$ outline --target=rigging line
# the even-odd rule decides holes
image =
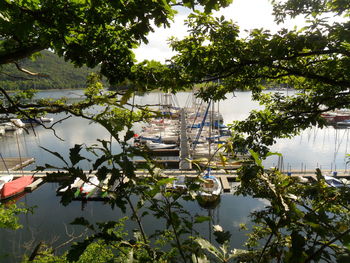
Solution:
[[[26,155],[29,156],[28,148],[29,148],[27,144],[26,135],[26,133],[24,133],[23,135],[24,141],[24,145],[23,143],[24,147],[24,150]]]
[[[337,154],[339,151],[340,145],[341,145],[345,136],[346,132],[346,131],[345,129],[342,137],[338,145],[337,150]]]
[[[323,132],[323,139],[322,148],[324,148],[325,144],[325,142],[326,132],[328,128]]]
[[[190,132],[191,130],[192,132],[193,126],[195,123],[195,122],[197,119],[199,111],[201,108],[203,101],[202,99],[201,102],[196,112],[196,114],[192,124],[190,128]]]
[[[185,108],[187,108],[187,106],[189,99],[189,94],[186,98],[185,104],[182,106]]]
[[[1,153],[0,152],[0,156],[4,165],[6,169],[8,174],[10,174],[9,170],[3,157]]]
[[[327,130],[327,140],[330,141],[331,140],[330,137],[330,132],[331,134],[330,130],[331,129]]]
[[[301,145],[303,140],[303,135],[305,131],[306,133],[306,129],[303,133],[302,131],[300,135],[300,140],[299,144]]]
[[[200,127],[195,140],[194,142],[196,143],[193,145],[193,150],[195,150],[197,144],[199,139],[205,123],[205,121],[207,117],[210,106],[211,101],[210,100],[208,105],[202,121],[201,123],[201,127]]]
[[[318,129],[320,128],[316,127],[314,129],[314,134],[313,145],[315,145],[316,141],[316,139],[318,131]]]
[[[307,140],[309,144],[311,136],[312,130],[311,129],[307,129],[310,131],[308,131]]]
[[[345,153],[347,154],[348,145],[349,137],[349,129],[346,130],[347,135],[346,142]],[[345,161],[347,158],[345,154],[344,159]]]
[[[180,107],[180,105],[178,101],[178,99],[176,95],[173,95],[173,99],[174,103],[177,107]]]
[[[340,146],[342,143],[346,133],[346,130],[344,130],[343,136],[340,138],[339,143],[336,144],[335,147],[334,164],[335,163],[336,155],[338,154],[340,147]]]
[[[193,101],[193,97],[194,97],[193,93],[194,92],[190,93],[187,97],[185,105],[185,107],[190,108],[191,101]]]
[[[336,129],[334,129],[335,133],[334,138],[334,153],[333,160],[335,163],[336,155],[336,151],[338,139],[338,130]]]
[[[15,131],[15,133],[17,144],[18,151],[21,164],[21,168],[22,176],[24,176],[24,174],[22,164],[23,163],[22,160],[20,149],[19,144],[18,135]]]

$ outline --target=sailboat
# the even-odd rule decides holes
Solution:
[[[6,183],[13,180],[13,175],[9,174],[10,175],[1,176],[0,179],[0,190],[2,189],[5,184]]]
[[[100,183],[99,178],[98,180],[97,176],[90,176],[88,182],[86,182],[80,187],[79,191],[79,195],[86,198],[91,197],[98,189],[98,187]]]
[[[34,181],[34,177],[32,176],[23,176],[5,183],[0,191],[0,200],[7,199],[17,196],[25,191],[25,187],[29,185]]]
[[[344,182],[334,177],[326,175],[323,175],[324,178],[326,183],[331,187],[335,187],[336,188],[348,186],[348,182],[346,181],[344,181]]]
[[[198,192],[198,200],[200,204],[204,207],[209,207],[213,205],[216,205],[220,200],[220,196],[222,192],[222,187],[221,182],[218,178],[211,174],[211,171],[209,167],[208,169],[203,177],[204,182],[200,183],[200,188]]]
[[[34,181],[34,177],[32,176],[23,176],[16,179],[13,179],[13,175],[11,175],[3,157],[0,152],[0,156],[2,160],[3,161],[8,173],[8,175],[0,177],[0,200],[3,200],[12,198],[19,195],[25,191],[25,187],[29,185]]]

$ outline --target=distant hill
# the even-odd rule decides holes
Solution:
[[[37,77],[26,74],[18,70],[14,64],[11,64],[0,67],[0,86],[7,90],[14,90],[21,89],[19,90],[32,89],[69,89],[84,88],[86,83],[86,78],[89,73],[98,70],[93,70],[86,67],[77,68],[71,63],[64,61],[64,59],[49,51],[42,51],[40,57],[33,61],[26,59],[20,61],[20,66],[32,72],[45,74],[49,77]]]

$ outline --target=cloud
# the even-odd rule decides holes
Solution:
[[[136,57],[138,61],[142,61],[146,59],[151,60],[157,60],[163,62],[167,59],[170,59],[176,53],[169,48],[168,42],[169,38],[173,36],[178,38],[182,38],[187,35],[187,28],[184,23],[187,17],[187,13],[181,13],[176,16],[173,23],[172,23],[170,28],[159,28],[155,27],[155,32],[149,34],[148,36],[149,44],[142,44],[138,49],[134,50]]]

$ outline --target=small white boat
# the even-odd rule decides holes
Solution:
[[[338,188],[340,187],[344,187],[348,185],[346,184],[340,180],[331,176],[323,175],[325,176],[323,176],[326,182],[329,186]]]
[[[11,131],[15,131],[19,128],[16,125],[11,122],[4,122],[6,123],[2,123],[1,126],[5,131],[6,132]]]
[[[46,122],[53,122],[53,118],[45,117],[39,117],[37,118],[33,118],[21,119],[22,122],[27,125],[33,125],[42,124]]]
[[[177,176],[175,180],[173,182],[171,190],[175,191],[182,192],[186,190],[187,190],[186,179],[186,177],[184,176]]]
[[[39,117],[40,121],[44,123],[45,122],[53,122],[53,118],[47,117],[40,117],[40,119]]]
[[[76,178],[72,184],[69,185],[71,186],[67,186],[63,188],[59,188],[57,192],[62,194],[62,193],[66,192],[70,187],[70,189],[74,189],[78,188],[78,184],[81,179],[79,178],[80,177]]]
[[[85,196],[83,197],[88,197],[92,195],[97,189],[100,183],[100,182],[96,176],[92,176],[88,178],[88,181],[90,182],[85,182],[80,188],[80,195]]]
[[[146,144],[147,145],[149,149],[153,150],[158,149],[172,149],[178,146],[176,144],[172,144],[158,143],[150,141],[147,141]]]
[[[346,127],[350,126],[350,120],[343,120],[345,121],[340,121],[336,122],[336,126],[346,126]]]
[[[200,184],[200,188],[198,194],[200,203],[205,206],[209,206],[214,203],[218,201],[222,192],[222,186],[220,180],[216,177],[212,175],[211,176],[210,170],[202,177],[205,181]]]

